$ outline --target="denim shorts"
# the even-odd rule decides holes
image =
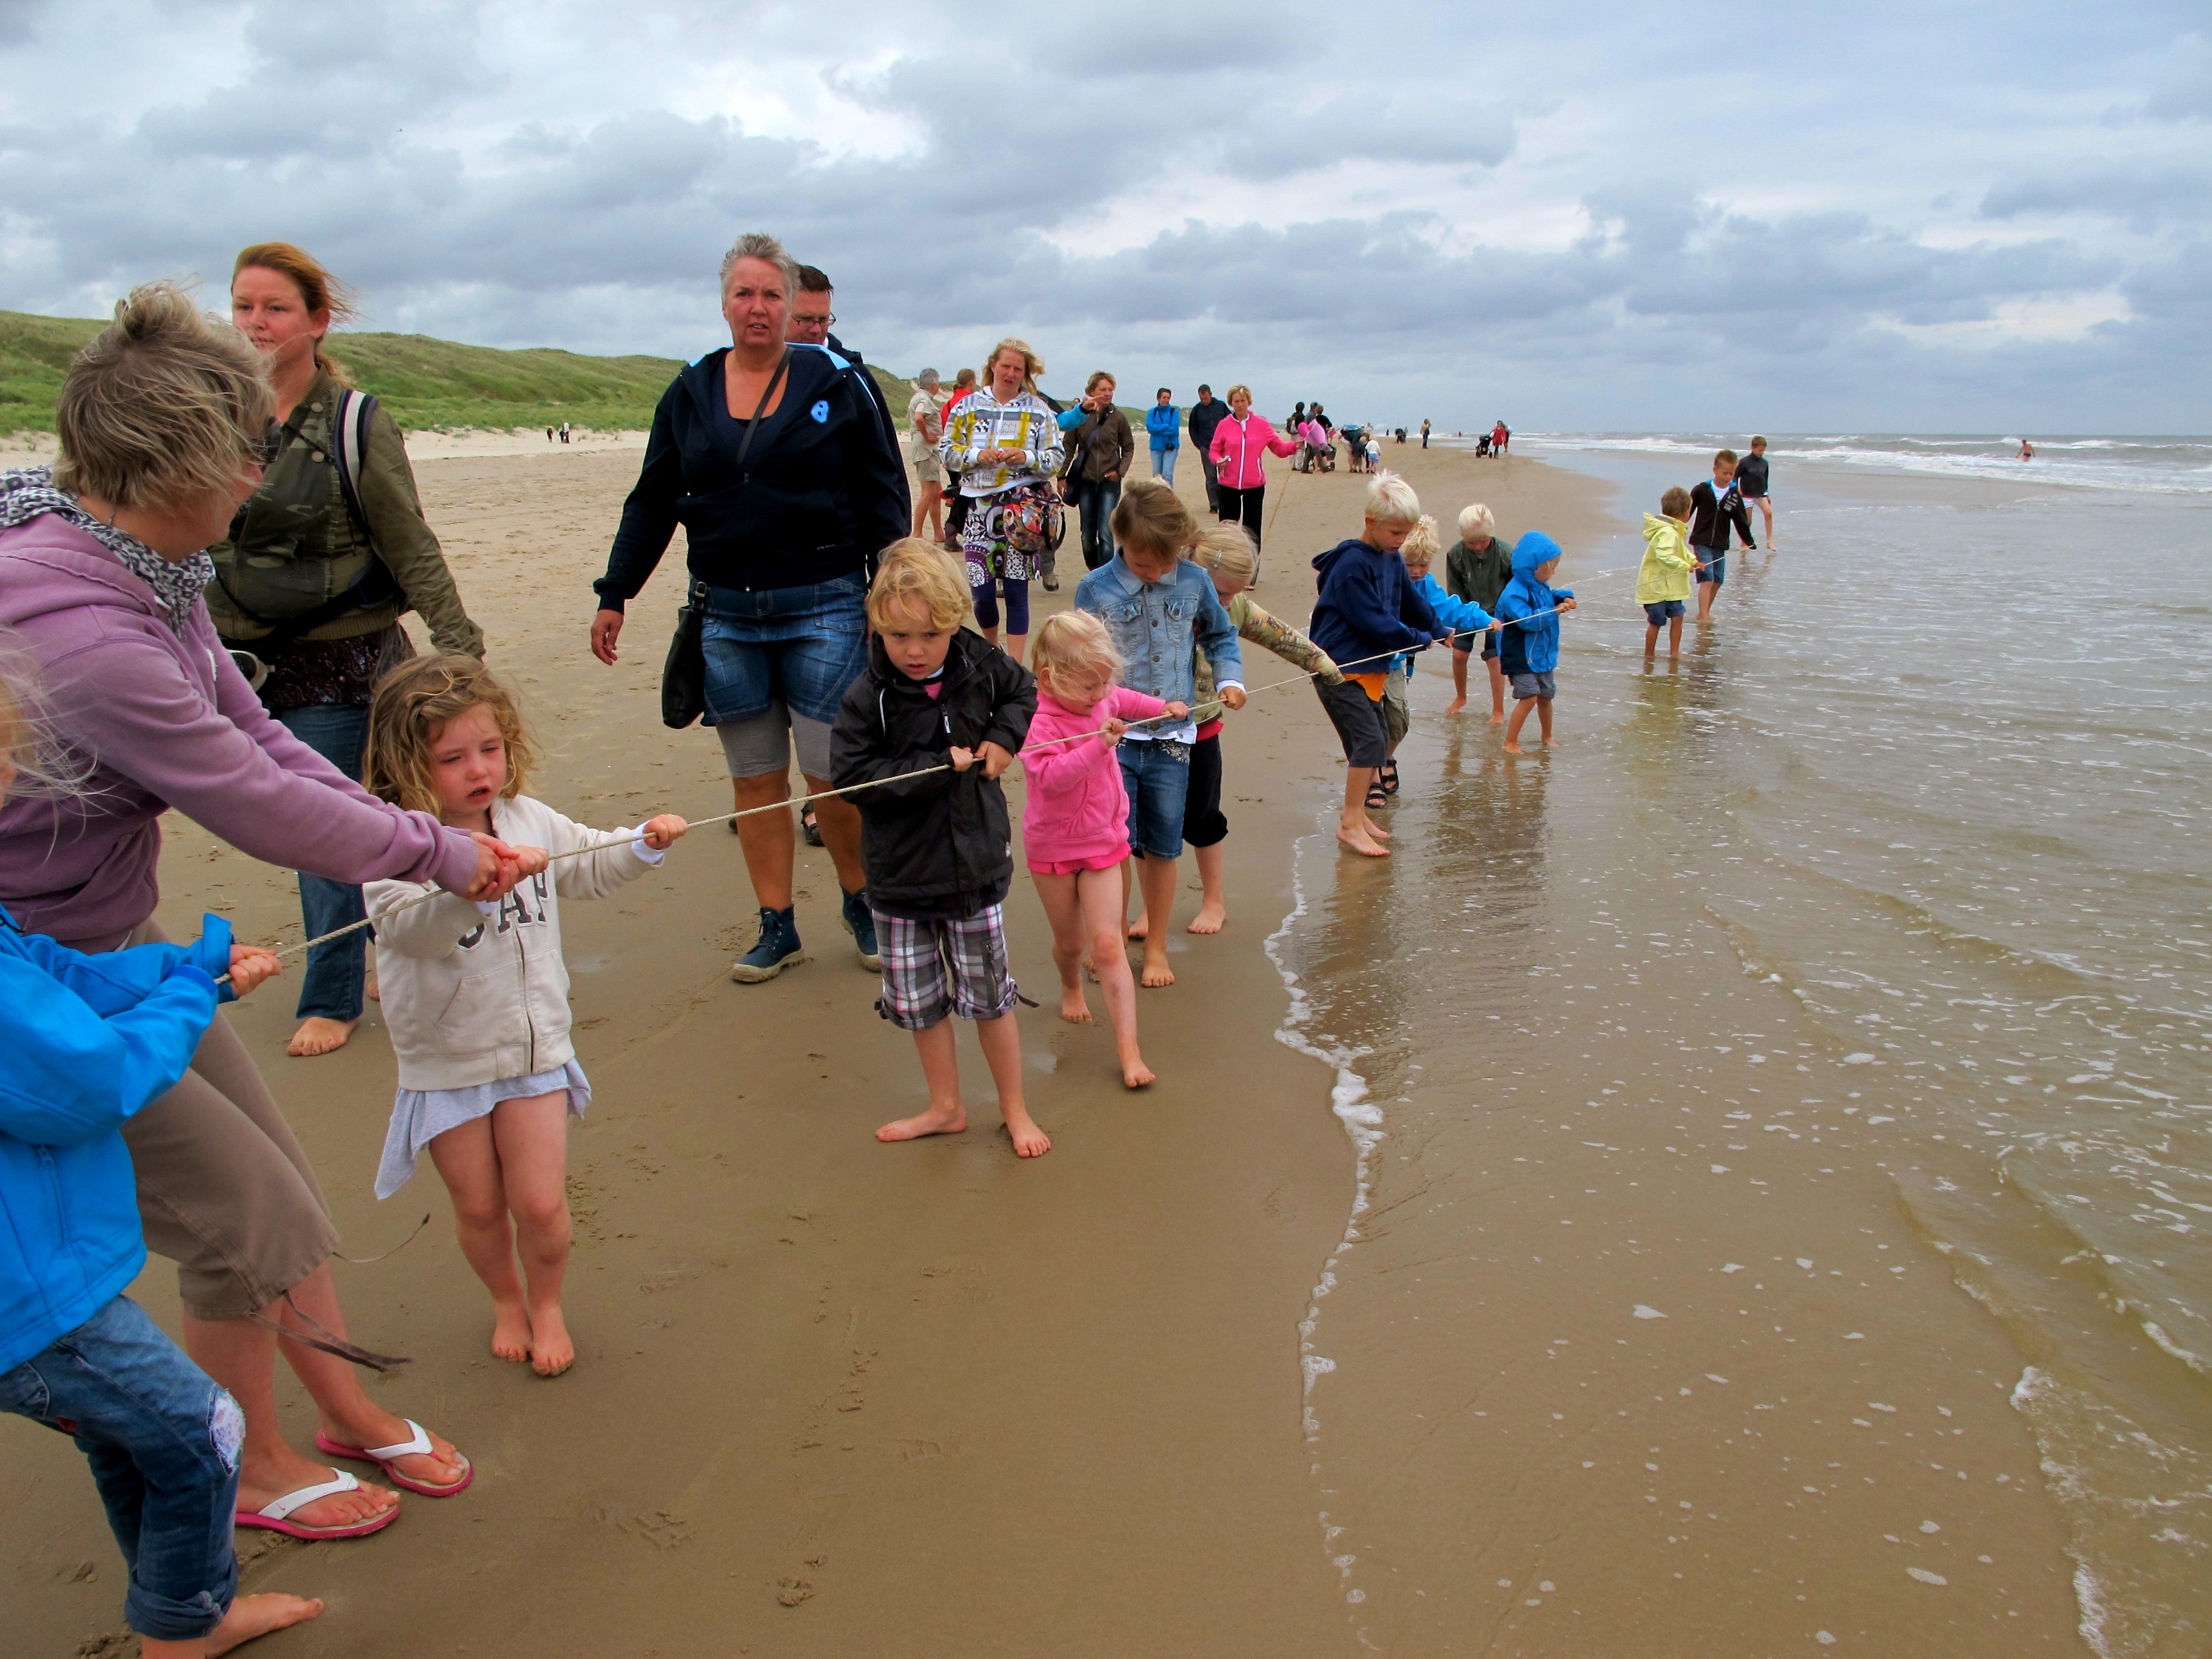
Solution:
[[[1680,619],[1685,614],[1684,603],[1680,600],[1646,603],[1644,607],[1649,624],[1656,628],[1670,619]]]
[[[1191,744],[1178,740],[1157,738],[1123,741],[1115,747],[1128,801],[1128,837],[1133,856],[1175,860],[1182,851],[1182,827],[1190,781]]]
[[[1355,769],[1379,769],[1389,757],[1389,738],[1385,715],[1380,701],[1369,698],[1360,684],[1348,679],[1333,686],[1316,679],[1313,683],[1328,716],[1338,733],[1348,765]]]
[[[1549,702],[1556,696],[1555,671],[1544,671],[1540,672],[1519,672],[1510,676],[1515,701],[1523,701],[1534,698]]]
[[[706,723],[711,726],[751,720],[780,707],[823,725],[834,722],[844,693],[866,666],[866,577],[857,572],[823,581],[789,587],[750,590],[709,587],[702,634],[706,676]]]
[[[1726,552],[1719,550],[1692,547],[1693,555],[1701,556],[1708,562],[1708,568],[1696,572],[1695,580],[1699,584],[1725,585]]]

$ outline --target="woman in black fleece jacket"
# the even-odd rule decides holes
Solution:
[[[688,532],[689,597],[702,607],[708,722],[721,738],[739,811],[787,799],[792,749],[812,793],[829,788],[830,728],[845,691],[866,665],[865,592],[878,553],[905,533],[910,515],[905,471],[859,377],[867,371],[823,346],[785,343],[795,267],[772,237],[743,236],[723,262],[723,309],[733,342],[682,371],[657,405],[639,480],[624,505],[591,633],[593,653],[613,664],[625,605],[644,587],[680,523]],[[793,826],[787,812],[763,812],[736,821],[760,909],[760,940],[732,969],[740,983],[767,980],[804,957],[793,911]],[[842,918],[866,968],[880,966],[866,894],[858,812],[837,798],[817,803],[816,819],[843,889]]]

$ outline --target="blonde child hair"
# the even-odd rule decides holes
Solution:
[[[507,750],[507,779],[500,798],[512,800],[522,793],[538,757],[511,692],[476,658],[456,654],[421,657],[395,668],[378,683],[373,693],[363,770],[363,785],[380,798],[405,809],[438,815],[441,809],[431,755],[439,734],[454,720],[481,706],[490,709]]]
[[[957,629],[971,612],[973,600],[963,569],[939,544],[911,536],[894,542],[884,551],[865,604],[869,622],[879,631],[890,631],[896,620],[902,620],[905,600],[918,597],[927,611],[933,631],[949,632]]]
[[[1249,586],[1258,574],[1258,560],[1251,535],[1241,524],[1218,523],[1200,535],[1189,556],[1193,562],[1211,572],[1215,572]]]
[[[1400,548],[1402,560],[1409,567],[1431,565],[1440,549],[1438,527],[1433,515],[1422,514]]]
[[[1194,522],[1171,485],[1155,477],[1127,482],[1109,524],[1116,544],[1156,556],[1180,557],[1199,539]]]
[[[1414,525],[1423,514],[1416,491],[1401,475],[1387,471],[1376,471],[1365,495],[1364,517],[1379,525]]]
[[[45,697],[33,655],[3,631],[0,631],[0,791],[11,796],[26,790],[53,798],[79,794],[94,763],[56,740],[51,730]]]
[[[1492,509],[1485,503],[1474,503],[1463,508],[1458,516],[1457,524],[1462,540],[1472,546],[1478,533],[1486,540],[1495,537],[1496,523]]]
[[[1117,680],[1125,665],[1102,619],[1089,612],[1073,609],[1047,617],[1032,640],[1030,665],[1036,679],[1048,691],[1067,682],[1068,678],[1086,672],[1103,676],[1109,682]]]

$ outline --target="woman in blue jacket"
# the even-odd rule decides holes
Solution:
[[[91,956],[21,932],[0,908],[0,1408],[70,1434],[87,1456],[130,1572],[125,1611],[149,1659],[195,1659],[317,1615],[323,1603],[273,1593],[238,1598],[232,1529],[244,1419],[240,1408],[123,1293],[146,1261],[131,1163],[120,1126],[182,1079],[219,1003],[278,970],[273,954],[232,945],[228,924],[211,915],[193,945],[149,945]],[[0,797],[15,781],[22,723],[4,679],[0,679]]]
[[[1172,389],[1164,386],[1157,390],[1155,405],[1146,412],[1146,424],[1153,475],[1172,484],[1180,444],[1180,426],[1178,412],[1172,404]]]

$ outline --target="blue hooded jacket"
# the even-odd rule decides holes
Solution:
[[[229,967],[230,928],[220,917],[206,916],[202,938],[191,945],[149,945],[96,956],[77,952],[42,936],[23,935],[0,909],[0,1374],[15,1368],[90,1318],[133,1280],[146,1259],[131,1163],[120,1126],[179,1081],[228,988],[213,981]]]
[[[1381,551],[1364,540],[1352,538],[1313,559],[1321,587],[1308,631],[1311,639],[1347,672],[1382,673],[1388,670],[1389,653],[1425,648],[1443,628],[1413,585],[1400,555]]]
[[[1496,617],[1508,624],[1499,634],[1499,661],[1504,673],[1540,673],[1555,670],[1559,655],[1559,619],[1554,609],[1561,600],[1574,598],[1571,590],[1551,588],[1536,578],[1534,572],[1540,566],[1561,556],[1561,550],[1553,539],[1538,531],[1525,534],[1513,550],[1512,577],[1493,607]]]
[[[1163,405],[1156,403],[1146,411],[1146,424],[1149,435],[1149,447],[1154,451],[1175,450],[1180,447],[1180,423],[1177,411],[1170,405]]]

